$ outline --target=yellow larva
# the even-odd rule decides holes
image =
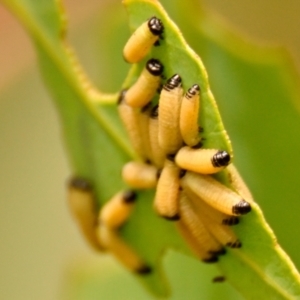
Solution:
[[[235,216],[228,215],[217,210],[208,204],[188,189],[185,189],[184,191],[186,195],[187,195],[194,207],[197,213],[200,213],[205,215],[212,220],[217,223],[221,225],[225,225],[230,226],[237,225],[239,222],[239,217]]]
[[[144,141],[141,137],[144,131],[143,126],[146,126],[148,131],[148,123],[141,121],[141,110],[138,108],[133,108],[126,104],[124,100],[127,91],[122,91],[118,103],[118,109],[119,115],[124,125],[129,137],[132,146],[136,153],[145,161],[149,160],[148,154],[150,149],[147,149],[147,145],[144,145]]]
[[[228,170],[230,178],[230,181],[234,189],[244,198],[249,202],[253,202],[254,201],[252,195],[247,186],[241,177],[239,173],[236,168],[232,165],[230,165],[227,170]]]
[[[160,146],[158,142],[158,106],[155,106],[152,110],[150,115],[149,126],[149,134],[151,153],[151,159],[152,163],[159,169],[162,169],[166,157],[165,152]]]
[[[176,164],[183,169],[184,169],[198,173],[205,174],[211,174],[216,173],[220,171],[230,163],[231,158],[229,154],[225,151],[212,149],[196,149],[185,146],[180,149],[176,155],[175,160]]]
[[[155,188],[157,181],[157,168],[152,165],[151,165],[144,163],[133,161],[131,161],[124,165],[122,169],[122,180],[132,188],[141,189]]]
[[[156,18],[157,17],[153,17],[145,22],[139,27],[136,30],[129,39],[126,44],[123,50],[123,55],[125,60],[130,63],[134,63],[138,62],[147,55],[151,48],[158,40],[163,32],[164,27],[160,19]]]
[[[160,95],[158,116],[159,122],[159,129],[158,140],[161,147],[167,154],[175,154],[182,144],[182,139],[179,126],[180,108],[182,99],[182,95],[183,91],[181,85],[181,78],[177,73],[171,77],[163,87]]]
[[[158,181],[154,203],[154,207],[158,214],[163,217],[169,220],[179,220],[179,205],[178,201],[179,193],[179,183],[180,179],[179,178],[180,170],[172,161],[166,160],[165,164]]]
[[[206,227],[209,231],[222,245],[227,246],[231,248],[240,248],[242,245],[238,238],[236,236],[234,232],[229,227],[220,225],[206,217],[205,215],[201,215],[201,217],[205,223]]]
[[[195,212],[194,208],[191,203],[187,196],[181,191],[179,200],[180,206],[180,219],[185,225],[188,229],[194,238],[202,247],[209,254],[219,255],[225,253],[223,247],[211,234],[206,228],[202,220]]]
[[[207,252],[203,247],[202,243],[197,240],[192,234],[189,229],[182,220],[180,220],[176,222],[176,226],[182,237],[183,237],[194,253],[199,259],[206,263],[213,263],[218,262],[218,255],[210,253],[207,253]]]
[[[97,215],[97,211],[91,186],[85,179],[74,177],[69,181],[68,200],[69,206],[72,213],[81,231],[85,238],[94,249],[99,250],[104,250],[103,247],[99,242],[96,235]]]
[[[216,209],[226,214],[231,215],[240,215],[248,213],[251,211],[251,205],[242,198],[242,197],[213,178],[211,176],[198,174],[188,171],[185,175],[181,180],[181,183],[184,189],[190,190],[210,205]]]
[[[129,218],[133,208],[135,199],[136,199],[136,195],[133,191],[125,191],[119,192],[110,199],[103,207],[100,211],[99,216],[99,223],[103,224],[107,227],[112,229],[116,229],[123,225],[127,220]]]
[[[117,259],[129,269],[136,273],[143,274],[147,274],[151,272],[151,268],[145,264],[145,263],[139,256],[133,248],[132,248],[122,240],[117,231],[109,228],[100,223],[97,229],[97,233],[98,239],[102,242],[106,249],[113,253]]]
[[[180,112],[180,130],[184,143],[189,146],[192,147],[200,143],[200,141],[198,120],[200,105],[199,96],[200,90],[199,85],[195,84],[186,92],[182,100]]]
[[[163,71],[163,66],[158,59],[151,59],[147,61],[146,66],[137,80],[128,90],[125,96],[125,100],[128,105],[132,107],[143,107],[148,104],[155,95],[160,85],[161,81],[161,75]]]

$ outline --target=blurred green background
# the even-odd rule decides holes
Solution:
[[[126,272],[109,257],[94,255],[81,238],[67,210],[65,198],[65,181],[70,173],[63,147],[57,115],[38,72],[34,50],[27,35],[11,15],[0,6],[0,93],[0,148],[1,166],[0,173],[2,193],[0,215],[0,299],[60,299],[65,296],[72,300],[76,298],[65,288],[67,284],[66,275],[76,282],[85,282],[86,278],[99,277],[99,268],[105,270],[101,276],[105,285],[101,286],[101,299],[132,299],[133,295],[138,299],[151,299],[131,276],[126,276]],[[102,43],[110,37],[98,32],[109,22],[118,24],[118,18],[127,18],[120,1],[89,0],[85,2],[77,0],[69,0],[64,2],[69,16],[69,38],[92,79],[104,91],[113,92],[118,89],[126,73],[127,68],[121,57],[109,57],[109,53],[119,49],[120,54],[127,37],[122,35],[116,44]],[[264,0],[257,2],[247,0],[235,1],[207,0],[202,2],[208,10],[226,20],[244,34],[259,43],[282,45],[288,47],[299,70],[300,54],[300,2],[296,0],[283,2],[276,0]],[[268,220],[278,237],[279,241],[300,268],[299,238],[290,235],[295,229],[299,206],[289,206],[288,191],[280,188],[280,177],[296,174],[295,165],[299,164],[299,157],[288,157],[283,161],[284,173],[278,175],[274,185],[279,194],[287,195],[286,199],[274,199],[274,207],[264,204],[259,195],[264,186],[256,186],[250,175],[256,172],[264,172],[265,166],[249,165],[249,173],[244,174],[260,204]],[[186,290],[194,288],[185,282],[184,290],[174,286],[175,295],[172,299],[183,299]],[[98,12],[104,11],[115,4],[115,16],[99,19]],[[207,270],[208,281],[199,284],[199,293],[203,294],[214,272]],[[182,258],[183,268],[188,271],[195,264],[190,258]],[[276,132],[265,132],[266,145],[271,141],[282,142],[276,140]],[[172,253],[167,257],[166,264],[170,266],[172,260],[181,255]],[[276,201],[286,201],[286,209],[276,206]],[[226,285],[214,289],[232,292],[230,287]],[[112,67],[113,63],[125,66],[118,72]],[[171,266],[168,272],[175,283],[177,274],[171,271]],[[276,219],[287,220],[279,228]],[[98,55],[103,58],[99,64],[95,64],[95,59]],[[242,147],[233,141],[235,152]],[[292,185],[297,183],[298,178],[293,175]],[[290,115],[286,115],[284,119],[288,124]],[[97,282],[90,282],[90,286],[98,286]],[[284,152],[284,147],[292,147],[292,145],[281,145]],[[278,123],[279,129],[287,125]],[[76,299],[86,299],[81,296],[77,294]],[[86,269],[81,275],[76,271]],[[267,153],[273,149],[261,149]],[[233,291],[232,299],[238,298]],[[116,292],[120,294],[122,290],[122,297],[116,296]],[[74,271],[74,262],[79,263]],[[297,139],[297,131],[294,136],[290,138]],[[214,93],[214,81],[211,87]],[[261,145],[252,147],[265,148]],[[266,192],[273,188],[268,186]],[[249,127],[252,119],[248,119]],[[120,291],[115,287],[120,285]],[[105,74],[101,71],[105,68]],[[226,127],[226,115],[224,121]]]

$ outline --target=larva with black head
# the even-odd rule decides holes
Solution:
[[[185,175],[181,180],[181,184],[183,188],[189,190],[200,197],[204,201],[216,209],[228,215],[234,215],[238,216],[251,212],[251,205],[241,197],[241,196],[222,184],[210,176],[206,175],[199,174],[188,171]]]
[[[182,145],[182,139],[179,126],[180,110],[183,90],[181,84],[181,77],[177,74],[175,74],[167,81],[162,90],[160,95],[159,102],[159,112],[158,110],[159,126],[158,139],[160,146],[165,152],[167,154],[175,154]]]
[[[194,84],[185,94],[182,100],[180,112],[180,130],[184,143],[191,147],[198,145],[201,139],[199,134],[199,130],[198,119],[200,107],[200,88],[198,84]]]
[[[164,30],[163,24],[161,20],[154,16],[140,26],[136,30],[131,36],[127,42],[123,50],[123,55],[125,60],[130,63],[136,63],[143,59],[149,52],[152,46],[157,43],[162,34]]]
[[[200,148],[198,149],[192,148],[185,146],[180,149],[177,153],[175,159],[177,165],[182,168],[191,171],[198,173],[205,174],[212,174],[216,173],[220,171],[230,163],[231,158],[229,154],[225,151],[212,149],[204,149]]]
[[[151,59],[147,61],[147,62],[145,67],[137,80],[127,91],[125,96],[125,100],[128,105],[132,107],[143,107],[149,103],[156,93],[160,85],[161,81],[161,77],[164,68],[160,61],[156,59]]]
[[[79,227],[83,235],[88,242],[94,249],[104,251],[102,244],[98,240],[95,232],[97,224],[97,210],[93,192],[92,186],[89,181],[83,178],[77,177],[72,177],[68,184],[68,201],[69,207],[73,216]]]

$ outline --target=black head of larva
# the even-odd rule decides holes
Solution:
[[[92,188],[92,186],[90,182],[83,178],[77,177],[73,177],[69,180],[68,184],[70,188],[72,188],[83,191],[90,191]]]
[[[231,158],[229,154],[225,151],[218,151],[214,156],[213,154],[212,161],[212,165],[215,167],[222,167],[227,166],[230,162]]]
[[[247,202],[245,200],[241,200],[241,201],[237,203],[237,204],[232,207],[232,210],[233,214],[237,214],[240,215],[249,213],[251,210],[251,205]]]
[[[164,29],[164,28],[163,24],[161,20],[155,17],[153,17],[149,19],[148,23],[148,27],[152,34],[155,35],[161,35],[163,33]]]
[[[137,195],[134,191],[130,190],[126,190],[128,191],[125,191],[123,195],[123,199],[125,203],[131,203],[135,201],[137,196]]]
[[[165,90],[169,91],[180,86],[181,85],[181,81],[182,81],[180,76],[181,75],[175,74],[170,78],[168,79],[166,83],[163,87]]]
[[[189,99],[190,98],[198,94],[199,94],[200,90],[200,88],[198,84],[194,84],[191,88],[189,88],[185,95],[185,97]]]
[[[160,76],[162,74],[163,70],[163,66],[159,60],[155,59],[151,59],[147,61],[146,67],[150,74],[152,74],[154,76]]]

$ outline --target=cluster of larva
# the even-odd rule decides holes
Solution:
[[[180,232],[195,253],[202,261],[210,263],[218,261],[218,256],[225,253],[225,247],[236,248],[241,247],[241,243],[229,226],[239,224],[239,216],[250,212],[251,206],[240,194],[225,186],[211,176],[227,167],[231,162],[231,155],[220,149],[204,149],[201,140],[201,131],[198,124],[201,91],[198,84],[194,84],[184,93],[182,86],[182,77],[176,73],[166,81],[160,92],[158,106],[151,102],[162,84],[164,67],[162,62],[152,57],[147,62],[138,79],[129,89],[122,91],[118,103],[118,111],[134,149],[140,160],[128,162],[122,169],[122,179],[132,190],[119,192],[101,208],[99,215],[94,211],[93,194],[88,183],[81,179],[73,179],[70,183],[70,204],[85,236],[96,249],[112,251],[129,269],[145,275],[152,270],[130,246],[125,243],[118,234],[118,230],[130,216],[136,197],[135,190],[156,188],[154,207],[158,215],[168,220],[175,221]],[[138,28],[132,35],[124,48],[124,59],[130,63],[137,63],[146,56],[153,45],[158,45],[164,31],[164,26],[158,18],[152,17]]]

